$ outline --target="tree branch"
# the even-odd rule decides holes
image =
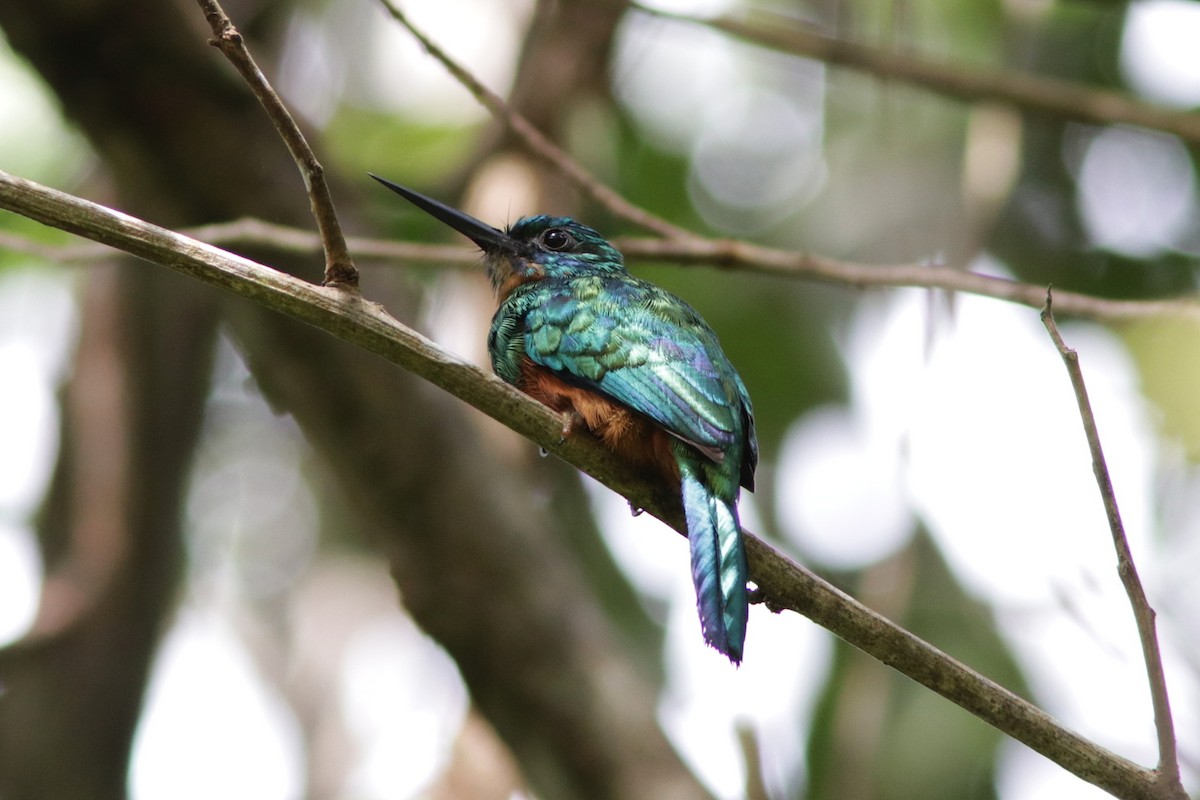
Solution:
[[[513,109],[499,96],[485,86],[463,66],[454,60],[416,27],[391,0],[379,0],[386,12],[411,33],[431,56],[437,60],[497,119],[507,125],[532,153],[557,169],[583,192],[619,218],[625,219],[642,228],[670,239],[688,240],[695,237],[691,232],[631,203],[592,174],[551,141],[523,116]]]
[[[984,296],[1038,308],[1043,305],[1044,289],[1040,286],[939,265],[925,264],[875,265],[841,261],[823,256],[765,247],[741,240],[715,240],[695,238],[686,242],[651,240],[617,240],[624,255],[684,263],[707,263],[719,266],[751,269],[769,274],[807,278],[859,287],[912,287],[935,288]],[[1055,302],[1065,313],[1099,320],[1112,321],[1158,315],[1200,316],[1200,298],[1190,297],[1148,301],[1110,300],[1080,293],[1061,292]]]
[[[238,70],[262,105],[300,170],[320,234],[325,256],[324,285],[354,290],[358,288],[358,274],[346,244],[321,164],[287,108],[254,61],[243,39],[217,0],[197,0],[215,36],[208,42],[218,48]]]
[[[596,442],[580,434],[561,443],[561,417],[522,393],[449,352],[392,318],[381,306],[345,292],[314,285],[195,240],[98,205],[0,172],[0,207],[35,220],[97,241],[227,290],[305,322],[381,356],[439,386],[584,471],[680,531],[684,530],[677,497],[669,487],[650,485]],[[751,534],[747,534],[747,551],[752,576],[769,608],[795,610],[1040,753],[1081,778],[1123,798],[1156,798],[1156,774],[1066,729],[1035,706],[974,671],[853,599]]]
[[[1081,83],[1007,71],[975,68],[962,64],[941,63],[822,35],[794,27],[786,28],[779,24],[761,25],[731,18],[703,19],[636,6],[646,13],[706,26],[772,49],[862,71],[882,78],[904,81],[952,98],[967,101],[987,101],[1004,103],[1026,110],[1098,124],[1127,124],[1171,133],[1192,144],[1200,144],[1200,115],[1168,109],[1146,103],[1122,93],[1090,87]]]
[[[323,246],[320,236],[306,229],[277,224],[250,217],[235,220],[181,229],[181,233],[209,244],[221,246],[235,245],[268,247],[282,253],[321,254]],[[347,237],[346,245],[362,258],[385,260],[391,263],[421,262],[464,268],[479,262],[479,253],[458,245],[435,245],[362,237]],[[21,233],[0,230],[0,248],[60,263],[83,263],[110,258],[113,250],[105,245],[89,241],[52,244]]]
[[[867,264],[842,261],[818,255],[770,248],[738,240],[709,240],[694,236],[687,241],[616,237],[611,242],[631,261],[642,259],[686,265],[708,265],[866,288],[879,287],[940,289],[977,295],[1035,308],[1044,306],[1043,286],[931,264]],[[1103,322],[1114,322],[1157,317],[1200,318],[1200,298],[1192,296],[1154,300],[1115,300],[1082,293],[1059,291],[1055,296],[1055,307],[1062,313]],[[187,229],[183,233],[214,245],[244,244],[267,245],[281,251],[306,253],[320,250],[320,239],[309,231],[249,218]],[[466,247],[405,242],[351,236],[347,242],[360,259],[383,259],[391,264],[421,262],[463,268],[479,264],[479,252]],[[15,233],[0,231],[0,247],[58,261],[85,261],[106,256],[108,248],[93,244],[49,245]]]
[[[1186,798],[1181,781],[1176,739],[1162,659],[1156,631],[1155,613],[1149,602],[1139,578],[1124,529],[1077,352],[1067,346],[1054,320],[1052,292],[1047,288],[1041,319],[1065,364],[1075,395],[1092,459],[1094,472],[1105,510],[1118,560],[1118,571],[1132,607],[1138,630],[1150,686],[1159,751],[1158,777],[1163,797]]]

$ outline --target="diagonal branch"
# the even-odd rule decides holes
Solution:
[[[1128,124],[1166,132],[1193,144],[1200,144],[1200,114],[1172,110],[1144,102],[1119,92],[1094,88],[1077,82],[1000,70],[991,70],[928,60],[826,36],[792,26],[757,24],[733,18],[702,19],[637,6],[642,12],[703,25],[772,49],[862,71],[878,77],[904,81],[957,100],[1001,102],[1026,110],[1098,124]]]
[[[198,0],[215,36],[208,42],[218,48],[238,70],[262,105],[300,170],[320,234],[325,256],[324,285],[357,290],[358,274],[348,250],[321,164],[287,108],[254,61],[243,39],[217,0]]]
[[[218,287],[315,326],[389,360],[455,395],[589,474],[680,531],[684,530],[677,498],[667,486],[650,486],[599,444],[580,435],[561,443],[561,418],[546,407],[396,321],[380,305],[348,293],[314,285],[195,240],[98,205],[0,172],[0,206],[40,222],[95,240]],[[749,533],[746,545],[752,576],[770,609],[796,611],[1049,758],[1067,770],[1121,798],[1156,798],[1156,774],[1065,728],[1041,710],[866,607]]]
[[[1118,571],[1132,607],[1140,638],[1150,686],[1159,750],[1158,778],[1165,797],[1184,797],[1180,774],[1176,737],[1160,649],[1156,631],[1155,613],[1148,600],[1138,575],[1122,522],[1115,494],[1102,448],[1095,418],[1088,395],[1077,352],[1067,346],[1054,320],[1052,293],[1047,289],[1041,318],[1065,364],[1074,391],[1093,462],[1093,469],[1101,495],[1118,559]]]
[[[441,63],[494,117],[505,124],[528,147],[531,152],[557,169],[583,192],[616,216],[625,219],[642,228],[670,239],[687,240],[694,238],[694,234],[630,202],[597,178],[550,140],[522,115],[510,107],[501,97],[490,90],[463,66],[454,60],[411,22],[405,14],[390,0],[379,0],[386,12],[411,33],[431,56]]]

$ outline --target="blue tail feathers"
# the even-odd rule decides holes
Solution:
[[[696,591],[699,616],[706,641],[736,664],[741,663],[747,623],[748,605],[746,586],[748,573],[737,511],[733,500],[726,500],[716,496],[706,483],[702,468],[690,463],[681,463],[682,499],[687,523],[693,579]]]

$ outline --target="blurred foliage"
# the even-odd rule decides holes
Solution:
[[[4,214],[0,219],[0,230],[22,238],[48,245],[66,245],[77,241],[72,236],[56,229],[47,227],[15,214]],[[17,266],[25,267],[42,265],[45,261],[30,256],[12,249],[0,248],[0,269]]]
[[[1195,320],[1147,320],[1128,326],[1124,331],[1124,339],[1140,371],[1143,392],[1160,410],[1163,435],[1179,440],[1191,462],[1200,461],[1200,416],[1196,412],[1195,398],[1200,396],[1200,326]]]
[[[416,185],[427,185],[435,182],[470,156],[478,133],[477,129],[425,124],[421,121],[347,106],[334,116],[323,131],[327,159],[348,177],[354,179],[368,171],[393,176],[395,180]]]
[[[935,796],[960,800],[989,800],[996,797],[994,755],[1004,736],[905,677],[883,669],[840,639],[835,647],[834,664],[818,704],[809,739],[808,800],[868,797],[880,800],[916,800]],[[990,609],[964,592],[930,538],[921,532],[901,551],[857,576],[846,576],[846,587],[911,631],[1019,695],[1030,696],[1018,668],[997,631]]]

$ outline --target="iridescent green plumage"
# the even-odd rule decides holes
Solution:
[[[747,619],[746,564],[736,506],[740,485],[752,489],[757,450],[751,404],[744,384],[721,349],[715,334],[692,307],[673,295],[626,272],[621,255],[599,233],[566,217],[537,216],[520,219],[504,233],[437,202],[388,182],[388,186],[474,240],[487,252],[488,272],[500,300],[487,341],[495,373],[550,405],[582,419],[617,453],[640,452],[665,475],[678,480],[688,528],[698,606],[706,640],[736,663],[741,661]],[[609,417],[620,417],[619,425],[608,426]]]

